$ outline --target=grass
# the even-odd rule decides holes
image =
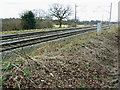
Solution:
[[[110,62],[109,63],[109,64],[112,68],[113,64]]]
[[[42,31],[49,30],[60,29],[67,28],[65,27],[60,27],[62,28],[56,27],[52,27],[54,28],[49,28],[41,29],[37,29],[25,30],[21,30],[17,31],[19,30],[11,31],[4,31],[3,30],[2,35],[9,34],[15,34],[20,33],[33,32]]]
[[[69,28],[68,26],[67,25],[63,25],[61,26],[63,27],[59,28],[59,25],[54,25],[54,27],[52,28],[38,29],[24,30],[20,30],[8,31],[4,31],[1,33],[2,35],[9,34],[14,34],[21,33],[32,32],[43,31],[48,30],[61,29],[65,28]],[[91,25],[79,25],[76,27],[82,27],[89,26]],[[69,27],[72,28],[73,28],[75,27]]]
[[[83,88],[83,90],[85,90],[85,88],[86,88],[90,85],[86,84],[82,86],[77,86],[77,88]]]
[[[107,30],[102,30],[98,33],[94,32],[88,34],[90,35],[84,35],[84,34],[74,38],[70,38],[67,40],[62,40],[61,42],[57,43],[54,44],[54,47],[52,43],[47,44],[45,45],[45,49],[46,50],[42,49],[38,51],[37,50],[33,53],[37,55],[38,54],[41,52],[42,53],[46,51],[47,49],[47,51],[54,50],[57,48],[60,49],[60,48],[66,51],[67,50],[73,49],[71,48],[76,44],[77,45],[78,44],[82,46],[80,47],[86,47],[86,45],[87,47],[86,42],[91,42],[91,39],[89,38],[95,38],[93,37],[98,38],[102,39],[100,38],[102,38],[102,33],[110,33],[114,33],[114,29],[109,30],[108,28],[108,32],[105,31]]]

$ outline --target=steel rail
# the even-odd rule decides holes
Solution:
[[[69,32],[66,32],[55,34],[44,36],[42,36],[35,38],[22,40],[10,42],[8,42],[0,44],[0,47],[6,47],[7,45],[7,48],[2,48],[0,51],[1,52],[8,51],[13,49],[17,49],[18,48],[27,46],[39,43],[48,41],[53,40],[60,38],[63,38],[68,36],[75,35],[81,33],[83,33],[89,31],[95,30],[98,28],[94,27],[91,27],[93,28],[80,29],[76,30],[78,29],[74,30],[73,28],[73,30],[69,30]],[[22,45],[16,46],[18,45],[16,44],[24,44]],[[14,45],[14,47],[9,47],[13,45]],[[105,25],[104,28],[106,27]],[[41,41],[38,41],[39,40]]]
[[[29,41],[27,42],[32,41],[34,41],[35,40],[47,38],[56,36],[64,34],[71,33],[78,32],[86,30],[97,29],[95,28],[88,28],[86,29],[82,29],[74,31],[71,31],[63,33],[54,34],[45,36],[41,36],[36,38],[28,39],[15,41],[11,42],[7,42],[0,44],[0,46],[13,45],[19,43],[23,43]]]
[[[41,34],[52,33],[53,32],[66,31],[79,29],[92,28],[90,27],[81,27],[79,28],[73,28],[61,29],[49,30],[36,32],[32,32],[22,33],[14,34],[0,35],[0,40],[3,40],[17,38],[19,36],[20,37],[24,37],[34,35]],[[91,27],[95,27],[97,26],[93,26]],[[102,26],[105,27],[107,26]]]
[[[34,39],[22,40],[22,41],[12,42],[12,43],[5,43],[0,45],[0,46],[4,47],[4,46],[6,46],[11,48],[6,48],[4,49],[2,48],[2,50],[0,50],[1,52],[8,51],[8,50],[16,49],[16,48],[20,48],[20,47],[29,46],[30,45],[36,44],[41,42],[45,42],[45,41],[53,40],[58,38],[61,38],[61,37],[66,37],[66,36],[69,36],[75,34],[75,33],[85,32],[85,31],[93,30],[93,29],[82,30],[82,31],[80,30],[80,31],[72,31],[72,32],[67,32],[67,33],[59,33],[60,34],[48,35],[48,36],[39,37],[39,38],[33,38]],[[17,44],[27,43],[28,44],[17,46]],[[32,43],[30,43],[31,41],[35,41],[38,40],[38,39],[42,41],[32,42]],[[10,47],[10,46],[14,45],[15,47]],[[28,42],[30,42],[28,43]]]
[[[50,33],[54,32],[65,31],[73,30],[87,28],[91,28],[89,27],[82,27],[80,28],[73,28],[61,29],[49,30],[36,32],[32,32],[22,33],[14,34],[2,35],[0,36],[0,40],[3,40],[17,38],[19,36],[20,37],[24,37],[33,35],[42,34]],[[97,26],[92,26],[95,27]]]

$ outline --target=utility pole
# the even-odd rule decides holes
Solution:
[[[104,16],[102,14],[102,18],[101,25],[103,25],[103,18]]]
[[[76,16],[77,10],[76,12],[77,5],[75,3],[75,29],[76,27]]]
[[[110,8],[110,12],[109,23],[109,28],[110,26],[111,19],[112,7],[112,2]]]

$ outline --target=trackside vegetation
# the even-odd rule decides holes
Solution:
[[[3,60],[2,65],[2,69],[1,69],[3,73],[1,82],[0,82],[3,86],[9,88],[7,87],[15,88],[24,89],[27,87],[36,88],[85,88],[83,89],[90,88],[118,88],[118,55],[118,28],[114,28],[110,29],[104,30],[98,33],[94,32],[88,33],[81,35],[69,38],[64,39],[59,41],[46,43],[47,44],[42,44],[34,49],[32,52],[27,53],[26,50],[22,49],[21,51],[14,51],[13,53],[15,57],[16,54],[16,58],[11,57],[10,59]],[[6,56],[2,57],[5,58]]]

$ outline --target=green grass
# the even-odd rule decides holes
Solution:
[[[8,31],[4,31],[3,30],[2,35],[9,34],[15,34],[20,33],[33,32],[42,31],[49,30],[60,29],[67,28],[65,27],[60,27],[62,28],[56,27],[52,28],[48,28],[42,29],[37,29],[25,30],[20,30]]]
[[[114,66],[113,65],[110,61],[109,64],[110,66]]]
[[[106,64],[104,61],[101,63]]]
[[[86,84],[82,86],[77,86],[77,88],[83,88],[83,90],[85,90],[85,88],[86,88],[90,85]]]

